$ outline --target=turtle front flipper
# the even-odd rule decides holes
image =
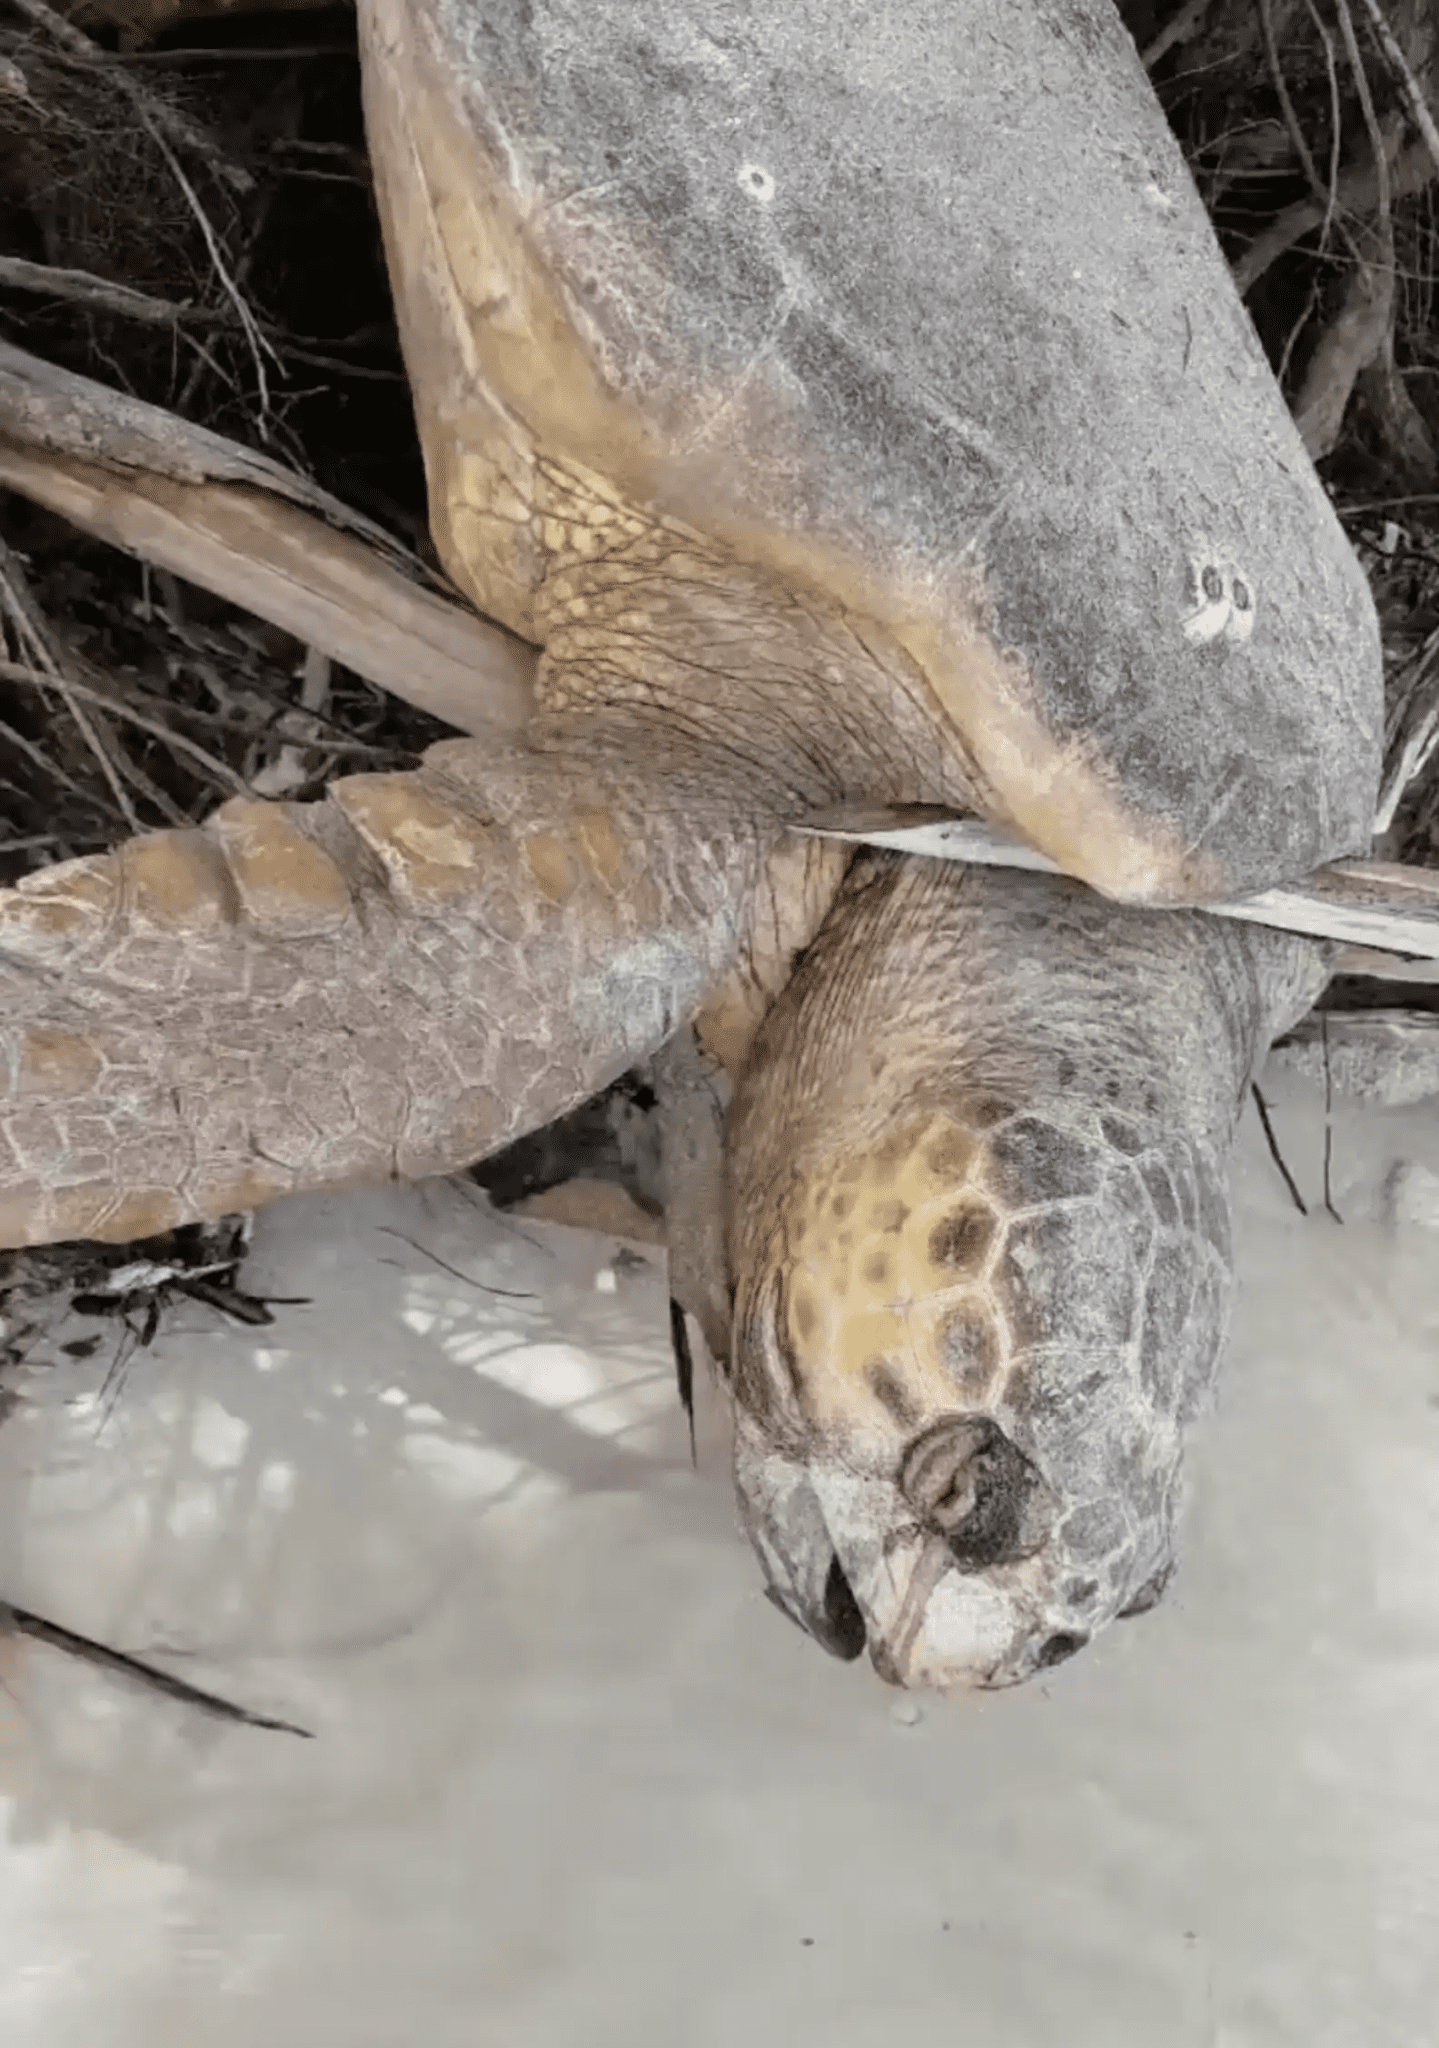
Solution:
[[[301,1190],[458,1168],[563,1112],[662,1044],[733,966],[759,855],[752,827],[703,829],[654,763],[643,791],[591,734],[585,761],[468,739],[432,747],[415,773],[345,778],[313,805],[230,801],[201,828],[145,835],[108,855],[60,864],[0,894],[0,1038],[6,1080],[0,1107],[0,1245],[85,1237],[120,1242]]]

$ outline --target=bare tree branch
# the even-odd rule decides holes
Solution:
[[[255,189],[251,174],[225,156],[216,142],[171,104],[153,94],[81,31],[41,0],[13,0],[16,7],[32,24],[46,32],[65,55],[104,74],[117,91],[125,96],[142,120],[168,137],[177,146],[196,155],[231,189],[242,194]]]
[[[1241,295],[1246,295],[1278,258],[1325,219],[1327,207],[1317,199],[1307,199],[1284,209],[1233,266],[1233,276]],[[1362,218],[1375,210],[1378,198],[1378,174],[1372,161],[1348,167],[1340,176],[1335,187],[1335,211]],[[1415,143],[1400,154],[1390,170],[1391,201],[1413,196],[1424,189],[1439,173],[1424,143]]]
[[[1141,61],[1147,71],[1152,71],[1172,47],[1189,39],[1201,25],[1211,6],[1213,0],[1188,0],[1188,4],[1183,6],[1141,53]]]
[[[1376,0],[1362,0],[1385,58],[1400,80],[1401,86],[1410,104],[1412,114],[1436,167],[1439,168],[1439,132],[1423,91],[1404,53]]]
[[[0,601],[16,630],[17,637],[50,686],[55,687],[96,761],[130,830],[137,833],[143,828],[114,764],[95,727],[79,704],[48,624],[32,596],[20,560],[0,538]]]
[[[149,718],[118,695],[108,694],[73,679],[69,683],[69,690],[83,701],[131,724],[198,765],[207,779],[240,795],[250,795],[250,787],[237,772],[186,736],[161,721]],[[52,686],[55,679],[23,664],[0,659],[0,679],[37,686]]]
[[[230,313],[158,299],[125,285],[100,278],[86,271],[47,265],[0,254],[0,285],[40,295],[64,299],[155,327],[180,324],[227,325],[233,319]]]

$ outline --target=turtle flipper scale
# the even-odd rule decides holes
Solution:
[[[732,966],[754,881],[754,841],[742,831],[697,832],[691,810],[652,768],[641,798],[623,766],[469,740],[433,747],[415,773],[349,777],[312,805],[231,801],[201,828],[143,836],[110,854],[49,868],[0,896],[0,1245],[83,1237],[123,1241],[302,1190],[459,1168],[570,1107],[663,1043]]]

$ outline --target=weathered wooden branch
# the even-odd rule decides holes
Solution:
[[[84,271],[32,262],[22,258],[0,255],[0,285],[34,294],[68,300],[147,325],[171,326],[186,322],[207,326],[232,323],[234,314],[166,301]]]
[[[0,483],[16,489],[99,538],[184,578],[275,624],[370,680],[462,730],[521,729],[530,716],[534,652],[509,634],[410,582],[374,550],[276,498],[238,484],[180,484],[164,477],[138,476],[126,484],[99,468],[0,442]]]
[[[1152,71],[1172,47],[1191,38],[1201,26],[1212,5],[1212,0],[1187,0],[1187,2],[1162,30],[1141,50],[1141,61],[1147,71]]]
[[[422,566],[385,533],[312,484],[263,455],[0,344],[0,483],[32,498],[91,534],[215,593],[278,626],[405,700],[464,730],[521,730],[532,712],[535,652],[527,643],[422,584]]]
[[[1319,338],[1293,406],[1294,421],[1310,460],[1318,462],[1331,452],[1338,442],[1356,381],[1379,354],[1390,331],[1393,314],[1394,281],[1392,268],[1377,262],[1354,267],[1349,276],[1341,309]]]
[[[1297,882],[1232,901],[1203,905],[1207,912],[1389,953],[1439,961],[1439,872],[1357,859],[1334,863]],[[799,831],[879,846],[942,859],[1021,868],[1046,873],[1063,872],[1049,857],[978,820],[959,818],[931,806],[843,808],[811,815]]]
[[[416,580],[427,581],[444,596],[450,589],[382,528],[283,463],[160,408],[131,397],[0,341],[0,436],[31,448],[71,456],[129,479],[136,471],[188,483],[227,482],[247,484],[295,503],[379,549]]]

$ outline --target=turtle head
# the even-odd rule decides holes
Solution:
[[[743,1517],[776,1604],[836,1655],[869,1654],[880,1675],[901,1686],[948,1688],[1011,1686],[1071,1656],[1114,1617],[1154,1604],[1172,1567],[1183,1422],[1211,1378],[1222,1343],[1228,1303],[1228,1211],[1221,1166],[1191,1141],[1077,1106],[1063,1123],[980,1098],[898,1122],[866,1152],[850,1151],[770,1184],[749,1270],[739,1272],[732,1368],[737,1410],[736,1475]]]

